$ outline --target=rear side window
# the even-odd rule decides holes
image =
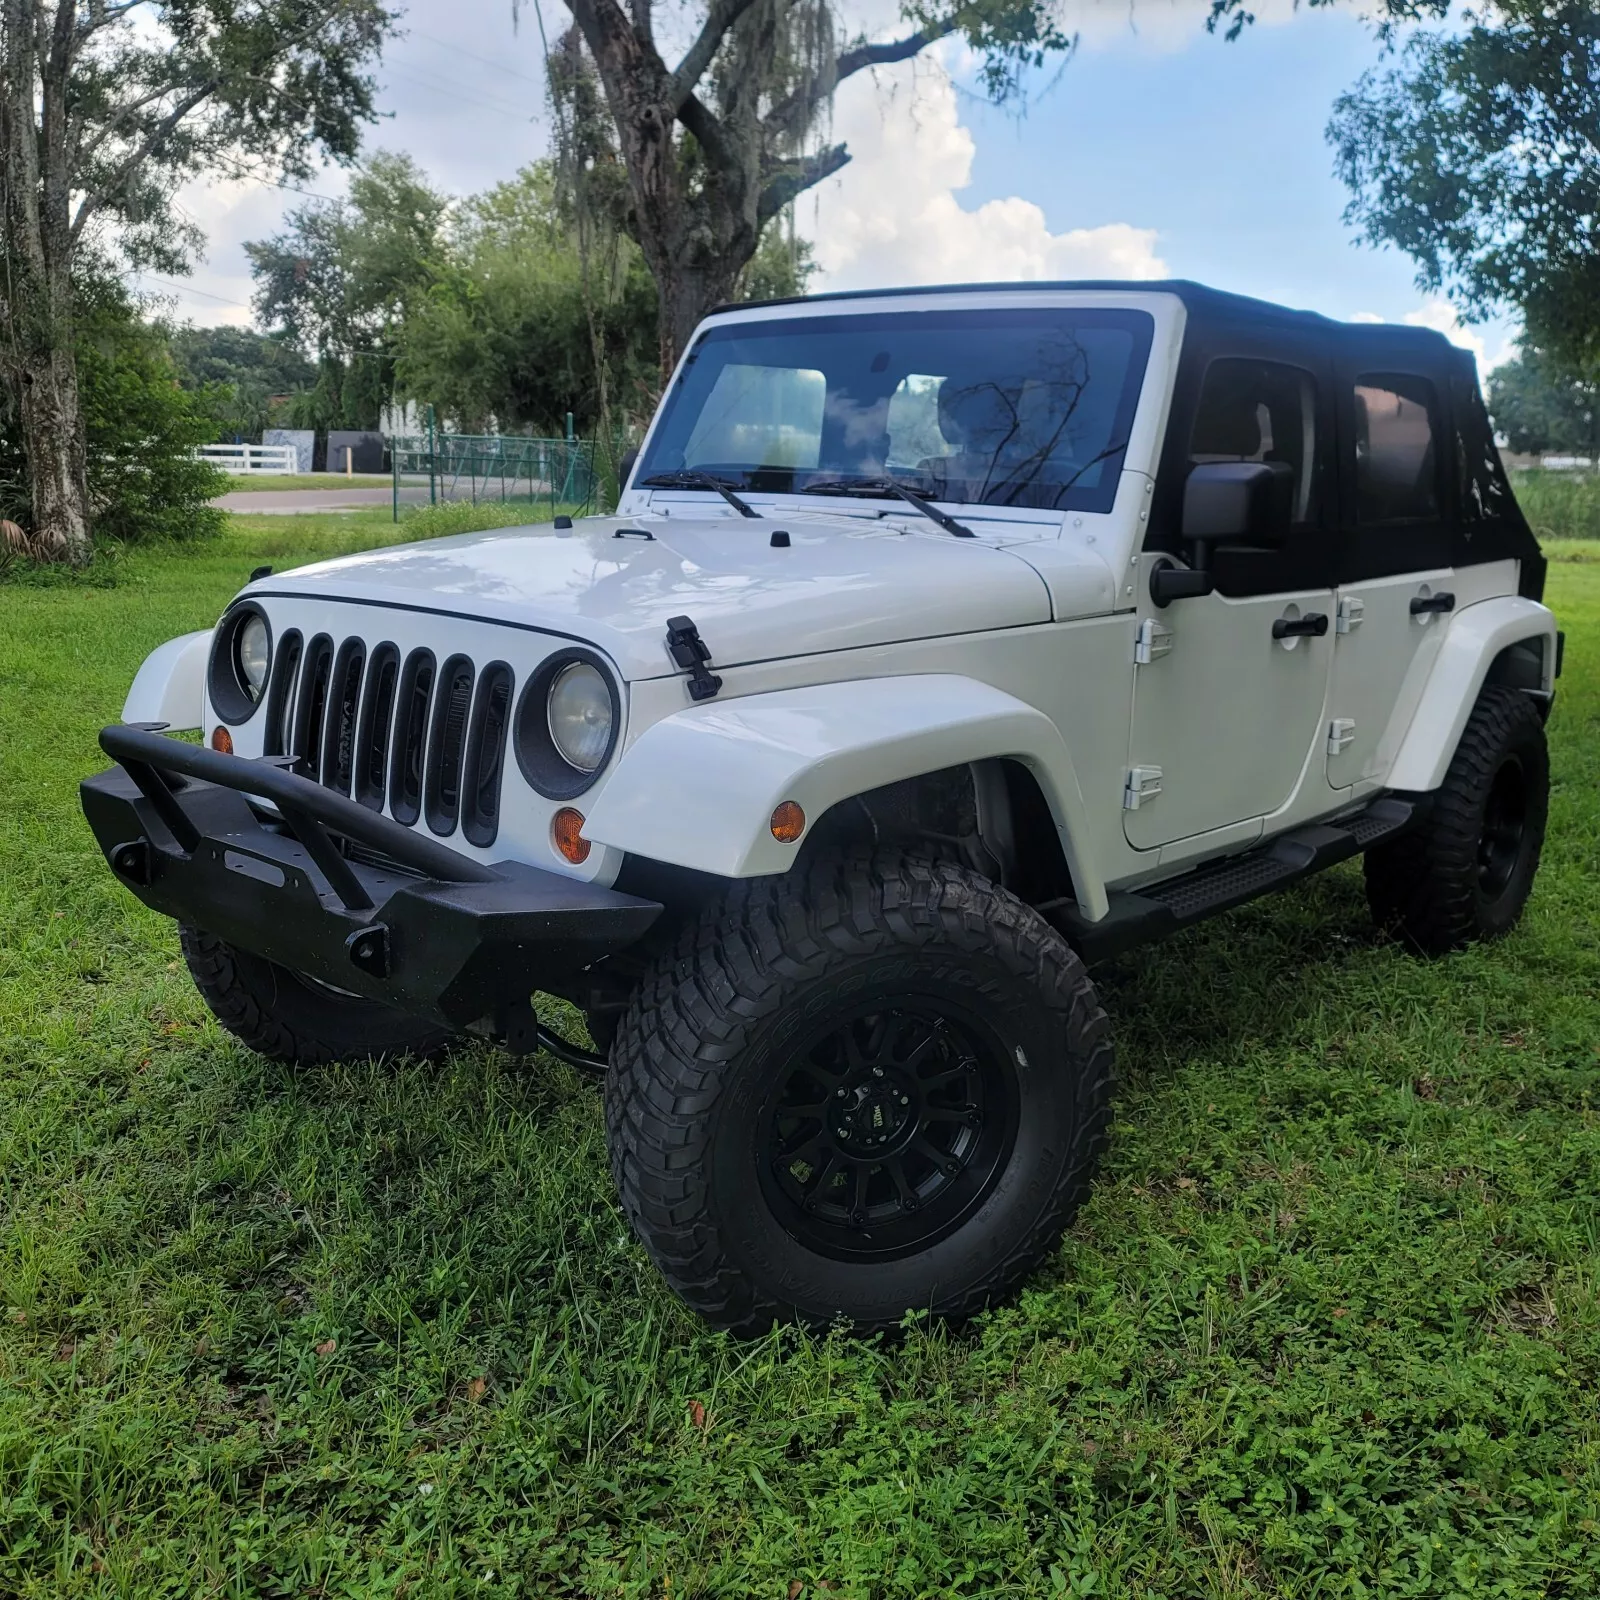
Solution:
[[[1512,498],[1483,398],[1477,384],[1463,375],[1452,379],[1453,409],[1456,421],[1460,511],[1463,524],[1496,521],[1511,514]]]
[[[1440,513],[1438,478],[1438,401],[1432,382],[1410,374],[1375,374],[1358,377],[1355,388],[1355,435],[1357,514],[1360,523],[1376,524],[1438,520]]]
[[[1308,371],[1287,364],[1239,358],[1213,360],[1205,374],[1189,446],[1190,464],[1239,461],[1264,463],[1293,478],[1293,522],[1298,525],[1312,521],[1315,515],[1316,408],[1314,379]]]

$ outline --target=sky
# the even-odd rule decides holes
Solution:
[[[1354,10],[1269,0],[1254,7],[1259,20],[1234,43],[1204,31],[1205,0],[1066,0],[1068,25],[1081,40],[1068,62],[1039,76],[1020,112],[986,105],[963,47],[948,43],[918,61],[846,82],[834,102],[833,136],[846,142],[854,158],[839,175],[799,202],[796,224],[817,250],[817,289],[1023,278],[1180,276],[1348,319],[1416,322],[1441,329],[1475,352],[1485,371],[1510,354],[1514,329],[1504,322],[1462,329],[1445,301],[1419,292],[1407,258],[1364,245],[1341,217],[1347,198],[1323,133],[1335,98],[1384,58],[1371,30]],[[382,120],[369,131],[365,148],[406,150],[445,191],[465,195],[505,178],[549,149],[537,8],[507,0],[412,0],[377,72]],[[180,319],[248,323],[251,282],[242,243],[270,235],[302,195],[252,180],[189,185],[177,198],[210,238],[206,256],[186,283],[145,277],[144,288],[167,297]],[[893,0],[838,0],[844,29],[882,35],[896,21]],[[319,196],[343,194],[348,174],[330,168],[301,186]],[[545,24],[557,30],[567,15],[557,0],[546,0]]]

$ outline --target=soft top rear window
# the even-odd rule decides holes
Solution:
[[[735,487],[784,493],[843,478],[889,476],[933,498],[952,503],[1095,511],[1111,509],[1153,335],[1153,318],[1142,310],[1032,307],[794,316],[711,327],[697,340],[675,384],[634,482],[674,470],[713,473]]]

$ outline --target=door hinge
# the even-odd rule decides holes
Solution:
[[[1361,625],[1364,619],[1364,601],[1358,597],[1341,597],[1338,602],[1336,614],[1336,634],[1349,634]]]
[[[1125,810],[1137,810],[1157,798],[1162,792],[1162,769],[1154,766],[1135,766],[1129,770],[1125,783],[1123,805]]]
[[[1173,630],[1152,618],[1146,618],[1139,623],[1136,635],[1135,656],[1138,665],[1147,665],[1169,653],[1173,647]]]
[[[1352,718],[1332,718],[1328,726],[1327,753],[1330,757],[1339,755],[1354,742],[1356,722]]]

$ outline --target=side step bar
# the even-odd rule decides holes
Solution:
[[[1212,916],[1236,907],[1365,851],[1370,846],[1402,832],[1420,816],[1421,800],[1388,795],[1364,810],[1334,823],[1311,825],[1280,835],[1263,846],[1244,854],[1215,860],[1170,879],[1131,891],[1112,891],[1108,915],[1097,922],[1087,921],[1072,904],[1053,908],[1046,915],[1086,961],[1095,961],[1156,940]]]

